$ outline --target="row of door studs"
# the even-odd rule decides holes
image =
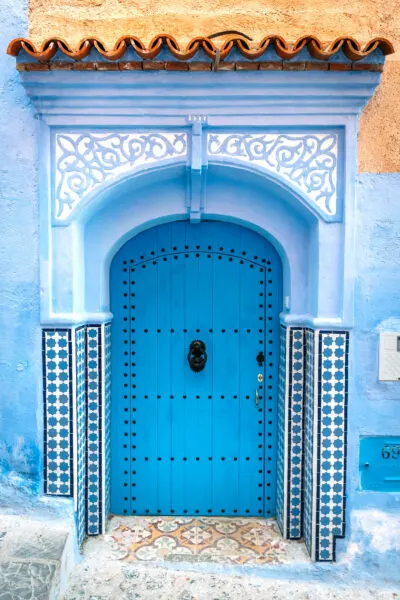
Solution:
[[[175,457],[170,457],[170,461],[176,461]],[[182,458],[183,462],[188,460],[187,456]],[[200,461],[201,459],[200,457],[196,457],[194,461]],[[221,457],[220,460],[225,462],[226,458],[227,457]],[[234,457],[232,461],[238,461],[239,459],[238,457]],[[250,462],[251,458],[252,457],[246,457],[245,460]],[[162,461],[162,457],[157,457],[157,461]],[[212,461],[214,457],[208,457],[208,461]],[[147,457],[144,458],[145,462],[151,460]],[[267,445],[268,449],[272,449],[272,445]],[[263,445],[258,445],[259,449],[263,448]],[[260,458],[257,459],[260,460]]]
[[[259,425],[262,425],[264,421],[260,420],[258,422]],[[136,420],[132,420],[132,424],[137,424],[137,421]],[[124,424],[129,424],[129,422],[130,421],[126,420],[125,419]],[[272,421],[268,421],[268,424],[271,425],[272,425]],[[273,435],[269,433],[268,435]]]
[[[173,333],[178,332],[181,330],[176,330],[172,328],[166,333]],[[147,328],[143,329],[143,333],[148,333],[150,329]],[[260,329],[259,328],[258,333],[264,333],[264,329]],[[214,332],[213,328],[208,330],[209,334]],[[239,329],[234,329],[233,332],[235,333],[239,333]],[[189,331],[186,329],[182,329],[183,333],[187,333]],[[251,329],[247,329],[245,333],[251,333]],[[228,330],[225,329],[221,329],[221,332],[224,333]],[[132,328],[131,333],[135,333],[137,332],[134,328],[133,330]],[[157,333],[161,333],[162,331],[161,329],[157,329]],[[196,333],[200,333],[200,329],[196,329]],[[273,333],[273,330],[268,330],[268,333]],[[127,333],[127,330],[124,330],[124,333]],[[261,339],[260,342],[261,344]]]
[[[268,265],[271,265],[271,261],[264,258],[262,257],[261,262]],[[175,252],[178,251],[178,246],[174,246],[171,251]],[[145,256],[140,254],[139,260],[145,260]],[[253,255],[253,260],[259,260],[258,255]],[[150,254],[152,257],[156,256],[155,251],[151,251]],[[190,249],[188,245],[184,245],[184,250],[188,250]],[[242,250],[242,256],[247,256],[247,252]],[[199,250],[202,248],[197,244],[195,250]],[[224,248],[219,246],[219,252],[223,252]],[[130,259],[129,263],[134,263],[136,259]],[[212,250],[212,246],[208,245],[207,250]],[[123,260],[124,265],[128,264],[128,260]],[[161,248],[161,252],[166,252],[166,248]],[[232,248],[229,252],[233,253],[236,251]]]
[[[152,262],[153,265],[157,265],[159,261],[161,264],[161,259],[158,260],[160,261],[154,260]],[[167,262],[168,259],[165,255],[162,259],[162,262]],[[138,267],[132,267],[130,272],[135,272]],[[259,272],[264,272],[265,267],[259,267]],[[140,264],[141,268],[144,269],[148,266],[145,264]],[[173,255],[173,258],[178,261],[179,255]],[[214,256],[211,254],[207,254],[207,258],[210,259]],[[232,257],[228,257],[229,262],[233,262],[234,258]],[[249,267],[254,269],[254,264],[250,262]],[[222,260],[224,256],[218,255],[218,260]],[[189,254],[185,254],[184,257],[189,259],[190,255]],[[268,268],[266,272],[272,272],[272,268]],[[195,256],[198,258],[201,256],[198,252]],[[240,264],[244,264],[244,260],[239,260]],[[123,268],[123,272],[127,272],[128,270],[127,268]]]
[[[172,509],[168,511],[162,511],[161,509],[157,509],[157,514],[165,514],[167,513],[171,514],[175,514],[175,510]],[[144,509],[146,514],[150,514],[153,512],[148,509]],[[142,513],[135,510],[132,510],[131,513],[134,514],[140,514]],[[237,514],[239,512],[238,509],[233,509],[233,513]],[[221,513],[225,513],[226,511],[225,509],[221,509],[219,512]],[[248,514],[250,513],[250,510],[246,508],[245,513]],[[258,514],[262,514],[264,512],[261,510],[257,510]],[[270,515],[272,511],[268,510],[267,509],[266,514]],[[188,510],[183,510],[183,514],[188,514]],[[195,510],[195,514],[200,514],[200,510]],[[126,514],[129,512],[125,509],[123,509],[123,513]],[[213,513],[212,509],[208,509],[207,512],[209,513]]]
[[[134,462],[138,461],[136,457],[133,457],[130,459]],[[149,457],[144,457],[144,461],[146,462],[150,461]],[[257,457],[258,462],[259,461],[263,461],[263,457]],[[251,460],[250,456],[245,458],[246,462]],[[170,457],[170,461],[175,461],[175,457]],[[201,461],[200,457],[196,457],[195,461]],[[213,459],[212,457],[208,457],[208,461],[212,461]],[[159,457],[158,456],[157,461],[161,461],[162,459],[163,458]],[[272,460],[272,457],[267,457],[268,461]],[[264,447],[259,445],[258,448],[260,449]],[[123,445],[123,448],[127,448],[127,445]],[[134,450],[137,446],[133,446]],[[267,447],[271,449],[271,445]],[[225,460],[224,456],[221,460]],[[240,459],[235,458],[234,459],[234,460],[238,460]],[[127,458],[124,459],[127,460]]]

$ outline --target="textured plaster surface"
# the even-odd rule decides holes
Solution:
[[[167,3],[149,0],[55,0],[50,4],[45,0],[30,0],[30,35],[38,41],[58,29],[61,36],[76,42],[85,35],[98,35],[108,43],[113,43],[120,33],[131,32],[147,40],[157,33],[166,31],[185,41],[200,34],[205,35],[228,29],[240,30],[257,39],[269,33],[276,33],[292,39],[311,32],[324,39],[333,39],[337,36],[345,33],[365,40],[376,35],[395,37],[397,24],[395,18],[399,11],[397,0],[355,0],[330,2],[326,0],[298,0],[295,4],[289,0],[251,0],[241,4],[231,0],[205,0],[200,3],[196,0],[172,0]]]
[[[381,511],[374,509],[366,510],[354,510],[352,517],[355,527],[360,531],[365,531],[370,539],[370,546],[372,551],[381,552],[379,553],[392,551],[398,555],[400,552],[400,520],[397,514],[388,515]],[[400,557],[398,556],[397,561],[400,569]]]
[[[239,3],[233,0],[173,0],[166,2],[127,0],[54,0],[50,3],[46,0],[30,0],[30,14],[29,33],[34,41],[39,42],[52,35],[60,36],[75,44],[85,36],[97,36],[107,44],[113,44],[120,35],[132,33],[147,42],[155,35],[161,32],[167,32],[173,35],[183,44],[196,35],[206,35],[219,31],[234,29],[246,33],[257,41],[268,34],[279,34],[291,41],[305,34],[315,34],[323,40],[333,40],[340,35],[350,35],[363,42],[377,36],[388,37],[400,50],[400,3],[396,0],[299,0],[294,3],[290,0],[250,0],[244,3]],[[360,127],[359,168],[361,172],[394,172],[400,170],[400,116],[397,103],[400,92],[400,53],[387,60],[381,85],[362,117]]]
[[[36,478],[27,478],[25,473],[19,474],[15,472],[5,474],[3,471],[0,486],[0,517],[6,515],[10,516],[15,515],[24,516],[28,518],[33,518],[38,521],[51,522],[66,519],[72,523],[73,519],[73,502],[71,498],[61,498],[46,496],[40,494],[41,484]],[[21,424],[21,429],[24,430],[24,424]]]
[[[359,146],[359,171],[373,173],[396,172],[400,171],[400,113],[399,108],[400,86],[400,56],[398,52],[393,58],[389,57],[386,62],[381,82],[376,90],[375,94],[363,111],[360,119],[359,136],[358,142]],[[400,32],[400,12],[398,9],[398,16],[394,16]],[[400,48],[400,40],[396,43],[396,48]]]
[[[359,439],[361,435],[399,435],[400,388],[398,382],[379,382],[377,377],[378,371],[378,346],[380,329],[400,331],[400,312],[398,299],[400,294],[400,215],[398,203],[400,174],[372,175],[359,175],[356,190],[357,199],[356,220],[356,258],[357,272],[355,276],[355,327],[350,336],[348,453],[347,486],[347,537],[350,542],[346,550],[347,541],[337,540],[338,554],[345,560],[357,560],[362,556],[362,564],[381,564],[381,568],[393,573],[400,573],[400,556],[393,531],[398,531],[400,503],[400,493],[379,493],[360,490],[359,467]]]
[[[37,418],[40,394],[39,387],[41,374],[40,357],[38,254],[37,176],[36,143],[37,122],[33,117],[33,112],[12,61],[1,51],[0,56],[0,249],[0,452],[0,480],[2,470],[14,470],[36,476],[40,471]],[[27,33],[27,2],[23,0],[0,0],[0,46],[4,49],[11,36]]]

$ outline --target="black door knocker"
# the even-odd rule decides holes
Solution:
[[[199,372],[203,370],[207,361],[206,345],[203,341],[199,340],[195,340],[191,342],[189,351],[188,356],[188,361],[191,369],[195,372]]]

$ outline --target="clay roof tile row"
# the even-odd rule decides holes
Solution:
[[[295,58],[305,47],[314,59],[322,61],[327,61],[341,50],[350,61],[358,61],[379,49],[386,55],[393,53],[394,49],[390,41],[384,38],[374,38],[362,46],[356,39],[346,36],[339,37],[330,43],[323,42],[316,37],[311,35],[302,36],[295,43],[288,43],[283,37],[276,35],[269,35],[263,38],[257,46],[249,43],[247,36],[237,33],[226,36],[221,45],[216,46],[212,40],[217,34],[206,37],[195,37],[183,49],[172,35],[160,34],[154,37],[147,47],[138,37],[128,35],[122,36],[116,42],[112,48],[108,49],[102,41],[93,37],[83,39],[75,49],[61,38],[55,37],[47,39],[38,47],[30,40],[23,38],[17,38],[10,42],[7,51],[11,56],[18,56],[22,49],[33,58],[39,61],[51,61],[58,51],[75,61],[80,61],[88,57],[93,48],[97,50],[101,56],[110,61],[116,61],[122,59],[130,47],[134,50],[138,57],[144,60],[154,60],[161,52],[166,47],[177,60],[187,61],[195,57],[196,53],[203,50],[207,57],[212,60],[222,61],[228,58],[231,51],[236,48],[245,59],[252,60],[257,60],[263,56],[270,47],[274,50],[278,57],[283,60],[289,60]]]

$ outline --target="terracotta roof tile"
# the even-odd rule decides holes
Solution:
[[[289,43],[279,35],[269,35],[263,38],[258,45],[250,44],[246,35],[236,34],[224,36],[224,41],[217,47],[211,38],[217,37],[218,33],[208,37],[195,37],[187,44],[185,48],[181,47],[175,38],[167,34],[160,34],[154,37],[147,47],[139,38],[129,35],[122,36],[116,42],[113,48],[107,48],[103,42],[94,37],[83,39],[74,49],[65,40],[55,37],[47,39],[38,47],[28,39],[22,38],[17,38],[10,42],[7,51],[11,56],[17,56],[22,50],[35,59],[41,62],[51,61],[58,51],[75,61],[81,61],[89,56],[92,49],[97,50],[100,55],[109,61],[117,61],[123,58],[128,49],[132,48],[140,60],[154,61],[165,47],[179,61],[188,61],[194,58],[198,52],[202,52],[212,61],[224,61],[229,58],[230,53],[235,49],[247,60],[257,61],[266,53],[268,49],[272,49],[281,60],[287,61],[296,57],[305,48],[314,60],[327,61],[341,50],[350,61],[358,61],[372,54],[375,50],[379,49],[386,55],[393,53],[394,49],[390,41],[384,38],[374,38],[362,46],[358,41],[351,37],[343,36],[329,43],[323,42],[316,37],[311,35],[303,36],[293,43]]]

